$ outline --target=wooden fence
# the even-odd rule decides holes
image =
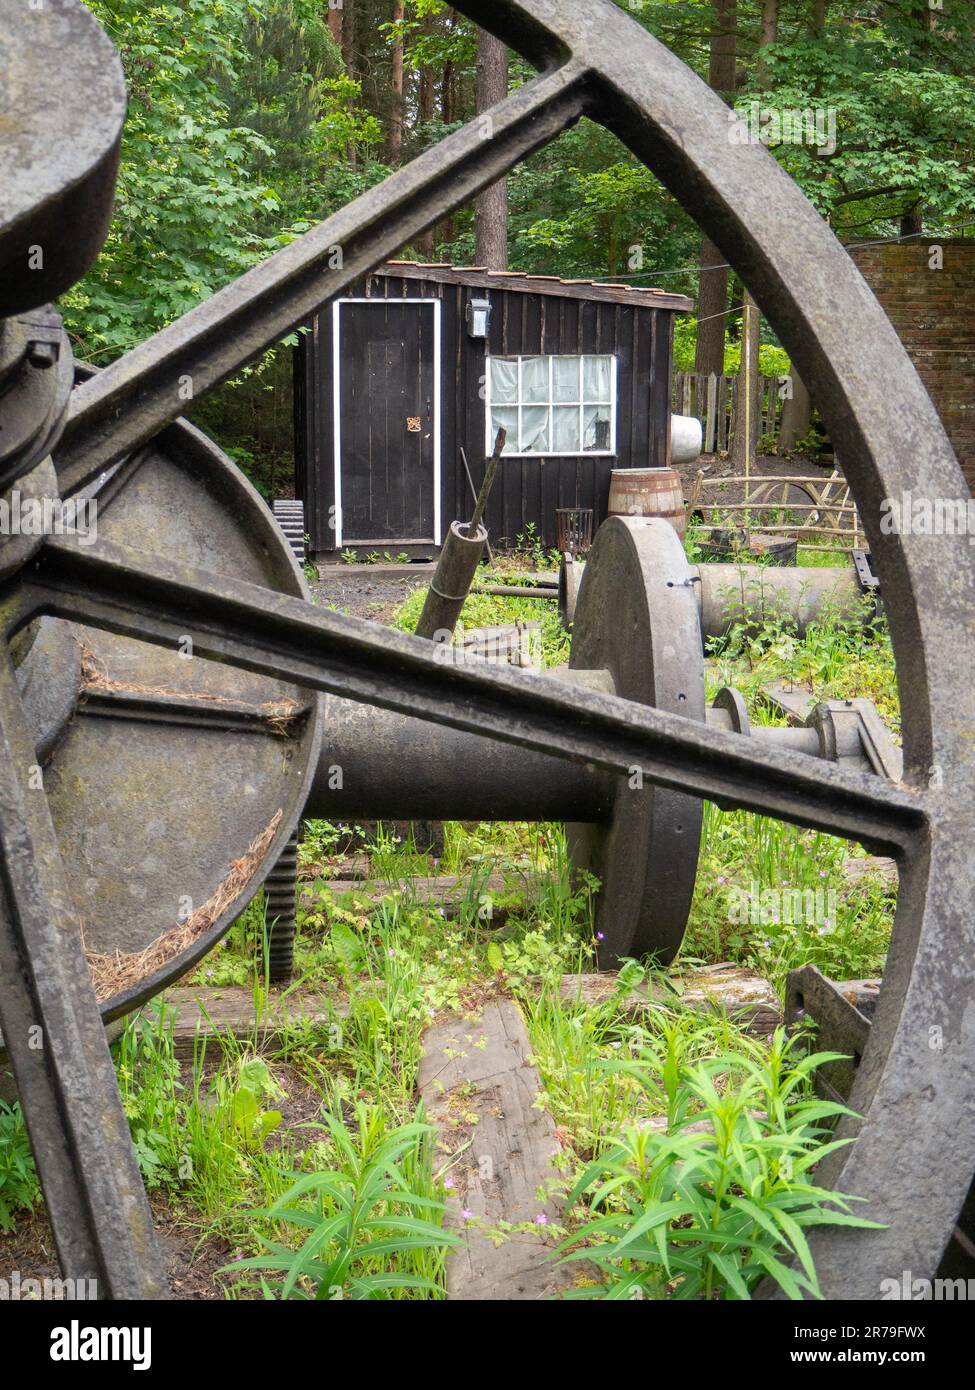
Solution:
[[[828,476],[756,475],[707,478],[701,470],[692,484],[685,504],[688,518],[713,526],[759,530],[764,534],[796,536],[800,548],[858,550],[866,544],[861,520],[847,481],[837,468]]]
[[[675,413],[696,417],[703,422],[703,452],[708,453],[730,450],[737,421],[739,377],[710,375],[679,371],[674,377],[673,406]],[[760,387],[759,438],[763,436],[778,437],[784,401],[780,398],[781,378],[764,376],[759,379]]]

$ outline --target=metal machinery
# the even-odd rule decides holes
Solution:
[[[495,108],[489,140],[482,122],[460,132],[73,391],[69,344],[48,304],[83,274],[106,235],[125,99],[120,64],[108,40],[77,0],[47,0],[44,6],[0,9],[5,116],[0,162],[0,487],[37,499],[98,500],[98,538],[23,532],[3,537],[0,674],[0,1024],[13,1063],[65,1275],[96,1279],[105,1297],[165,1297],[164,1273],[112,1072],[91,978],[122,982],[107,1012],[121,1012],[160,988],[211,946],[254,893],[292,834],[314,778],[323,723],[318,691],[620,776],[637,765],[662,798],[715,800],[857,840],[898,860],[901,887],[892,953],[850,1102],[864,1118],[842,1124],[858,1141],[824,1160],[819,1177],[861,1198],[881,1230],[819,1229],[811,1243],[825,1296],[873,1299],[886,1275],[934,1275],[971,1181],[975,1153],[972,862],[972,763],[975,558],[961,535],[932,539],[880,534],[880,501],[908,490],[934,497],[965,496],[962,478],[934,409],[888,322],[834,236],[762,146],[728,141],[728,108],[696,76],[607,0],[462,0],[459,8],[521,51],[541,73]],[[706,724],[665,700],[643,705],[616,693],[450,658],[427,643],[309,607],[291,554],[234,468],[178,417],[187,400],[218,384],[344,288],[585,114],[616,132],[671,188],[748,284],[815,396],[859,504],[890,616],[904,705],[905,773],[902,785]],[[573,653],[577,667],[612,669],[597,632]]]
[[[601,884],[594,907],[601,965],[612,967],[623,957],[652,953],[661,965],[677,954],[686,927],[697,871],[702,816],[700,800],[643,782],[636,766],[626,778],[615,777],[593,764],[572,762],[535,750],[517,750],[481,735],[329,695],[325,703],[325,733],[305,815],[338,819],[570,821],[569,845],[574,865],[593,874]],[[725,688],[707,708],[697,585],[675,530],[663,519],[609,518],[599,530],[581,588],[569,666],[549,672],[549,678],[672,712],[722,730],[731,730],[773,747],[785,747],[899,780],[902,756],[868,700],[825,701],[812,712],[804,728],[751,726],[741,694]],[[271,958],[279,978],[291,974],[296,883],[293,847],[268,877],[275,899],[269,906]]]

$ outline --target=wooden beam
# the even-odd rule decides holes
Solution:
[[[552,1257],[555,1241],[546,1235],[546,1226],[561,1219],[560,1205],[538,1191],[558,1176],[551,1159],[558,1146],[554,1122],[548,1112],[535,1106],[541,1087],[524,1023],[517,1005],[511,999],[489,1001],[479,1019],[450,1019],[424,1034],[419,1086],[428,1119],[437,1127],[438,1166],[445,1167],[452,1185],[448,1198],[447,1226],[465,1234],[465,1244],[449,1254],[447,1262],[448,1300],[534,1301],[554,1297],[588,1272],[578,1266],[558,1267]],[[528,1229],[510,1231],[496,1244],[487,1233],[503,1223]]]

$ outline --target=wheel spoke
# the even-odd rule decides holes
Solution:
[[[67,886],[58,845],[8,651],[0,653],[0,1020],[22,1103],[65,1278],[96,1281],[99,1298],[160,1298],[166,1296],[165,1276],[83,950],[81,932]]]
[[[488,114],[452,135],[391,178],[273,256],[76,389],[66,430],[56,456],[62,495],[67,497],[186,411],[188,399],[195,400],[284,337],[314,311],[510,169],[520,159],[547,143],[582,115],[585,104],[585,67],[574,63],[524,85]]]
[[[927,803],[921,794],[869,775],[858,775],[803,755],[769,747],[621,699],[465,659],[462,653],[322,610],[293,598],[105,543],[85,549],[68,537],[49,541],[26,581],[34,609],[174,648],[189,635],[194,653],[317,689],[629,775],[636,769],[653,783],[861,841],[876,852],[907,856],[927,825]]]

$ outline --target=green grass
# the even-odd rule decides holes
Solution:
[[[541,658],[543,667],[548,668],[566,663],[569,655],[569,636],[561,626],[556,602],[547,600],[472,593],[467,596],[457,626],[467,629],[513,624],[518,621],[538,621],[541,626]],[[412,633],[419,618],[427,592],[425,587],[413,592],[398,610],[392,625],[402,631]],[[508,584],[511,578],[502,574],[491,576],[485,574],[485,578]]]
[[[309,821],[298,856],[305,877],[293,984],[335,1001],[327,1024],[294,1024],[272,1050],[261,1042],[260,1022],[268,1003],[265,900],[260,894],[192,978],[198,985],[246,987],[255,998],[254,1032],[210,1047],[180,1066],[164,1002],[129,1024],[116,1050],[120,1086],[144,1178],[197,1239],[220,1235],[239,1256],[223,1275],[229,1297],[427,1299],[444,1295],[443,1174],[415,1094],[423,1029],[444,1013],[472,1014],[499,992],[519,998],[559,1142],[557,1187],[574,1198],[565,1219],[563,1254],[581,1256],[600,1271],[573,1291],[580,1298],[744,1298],[767,1273],[791,1293],[817,1287],[804,1253],[804,1230],[824,1218],[823,1198],[808,1181],[807,1165],[822,1153],[832,1115],[811,1096],[803,1051],[780,1037],[752,1038],[723,1016],[699,1014],[682,1003],[679,989],[637,1019],[628,1014],[623,995],[643,978],[642,965],[626,966],[616,996],[592,1008],[562,996],[561,977],[593,970],[592,882],[573,881],[561,826],[448,822],[439,860],[419,851],[412,834]],[[787,971],[811,961],[838,980],[882,971],[896,894],[878,878],[849,883],[842,867],[855,846],[759,817],[706,805],[698,882],[680,965],[736,960],[783,988]],[[898,711],[892,652],[884,623],[846,625],[828,613],[801,638],[784,623],[736,627],[709,651],[708,691],[729,683],[743,690],[755,723],[778,719],[761,692],[783,678],[820,699],[866,693],[896,731]],[[36,1204],[38,1191],[20,1111],[0,1106],[0,1229],[9,1229]],[[474,595],[462,617],[469,627],[532,618],[542,622],[544,664],[559,665],[569,650],[552,603]],[[416,880],[440,872],[461,876],[461,909],[451,921],[423,897]],[[368,855],[370,877],[339,896],[332,886],[345,848]],[[423,603],[420,591],[397,614],[396,625],[410,631]],[[376,902],[371,884],[383,880],[403,885]],[[520,563],[549,561],[527,544]]]

